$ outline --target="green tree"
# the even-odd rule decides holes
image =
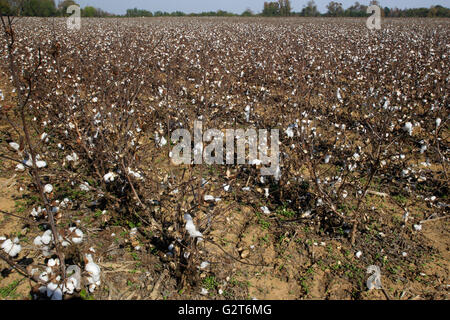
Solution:
[[[81,10],[81,13],[83,17],[95,17],[97,12],[96,8],[95,8],[91,6],[86,6],[85,8]]]
[[[75,1],[71,0],[65,0],[61,2],[60,2],[57,7],[58,15],[63,16],[68,15],[67,10],[67,8],[73,5],[77,5],[79,6]]]
[[[321,15],[317,8],[317,6],[314,1],[315,0],[309,0],[307,4],[302,10],[301,15],[304,16],[313,17]]]
[[[328,13],[327,11],[327,15],[332,16],[343,16],[344,14],[344,10],[342,6],[342,3],[339,3],[332,1],[327,5]]]
[[[280,6],[278,2],[265,2],[262,14],[264,16],[276,16],[280,14]]]
[[[254,14],[251,9],[248,8],[240,15],[244,17],[249,17],[254,15]]]
[[[279,14],[282,16],[289,16],[291,13],[291,5],[290,0],[278,0],[279,6]]]

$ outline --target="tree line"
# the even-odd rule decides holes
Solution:
[[[75,1],[69,0],[59,1],[57,6],[54,0],[0,0],[0,12],[5,15],[35,16],[42,17],[48,17],[67,16],[67,8],[72,5],[78,5]],[[81,9],[81,15],[84,17],[100,17],[113,16],[113,15],[101,9],[90,6],[87,6]]]
[[[115,17],[119,16],[132,17],[150,17],[173,16],[177,17],[186,16],[218,16],[222,17],[231,16],[248,16],[283,17],[292,16],[315,17],[323,16],[328,17],[368,17],[367,10],[368,6],[355,2],[355,4],[345,9],[341,3],[332,0],[327,6],[327,13],[322,13],[318,10],[314,0],[309,0],[303,7],[301,11],[297,12],[292,11],[291,0],[278,0],[270,2],[264,2],[263,8],[261,13],[254,13],[250,8],[239,14],[231,13],[223,10],[195,13],[185,13],[181,11],[169,12],[158,11],[154,12],[138,8],[128,9],[124,15],[115,15],[98,8],[87,6],[81,9],[81,15],[84,17]],[[0,12],[3,14],[18,14],[22,16],[38,16],[42,17],[67,16],[67,8],[71,5],[79,5],[73,0],[69,0],[59,1],[56,6],[55,0],[0,0]],[[377,0],[370,3],[380,6],[382,10],[382,15],[386,17],[450,17],[450,9],[439,5],[428,8],[399,9],[397,8],[381,7]]]

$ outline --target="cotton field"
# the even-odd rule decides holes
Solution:
[[[6,18],[0,34],[0,263],[9,275],[0,279],[0,287],[8,286],[12,279],[24,279],[21,299],[231,299],[448,299],[449,241],[448,167],[449,163],[450,21],[446,19],[385,19],[380,30],[367,30],[365,19],[335,18],[105,18],[82,18],[80,31],[68,29],[65,18],[19,18],[10,23]],[[180,142],[175,132],[189,132],[192,136],[183,150],[190,149],[183,163],[174,163]],[[266,154],[251,151],[269,144],[271,157],[278,156],[273,175],[264,175]],[[249,136],[252,129],[259,137],[242,146],[230,143],[229,132],[236,134],[231,139]],[[212,137],[228,148],[225,153],[209,147]],[[262,130],[279,130],[267,140],[260,134]],[[224,163],[201,161],[206,153]],[[246,153],[244,159],[235,158],[235,149]]]

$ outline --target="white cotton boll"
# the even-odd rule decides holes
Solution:
[[[54,259],[49,259],[48,263],[46,264],[50,267],[54,267],[56,264],[56,260]]]
[[[46,184],[44,187],[44,193],[45,193],[49,194],[53,192],[53,186],[50,184]]]
[[[78,244],[82,242],[83,238],[83,236],[84,236],[82,231],[78,229],[76,229],[75,232],[76,237],[72,237],[72,242],[76,244]]]
[[[205,288],[201,288],[201,290],[200,294],[204,296],[208,295],[208,290]]]
[[[104,176],[104,178],[105,182],[110,183],[108,182],[113,182],[115,179],[117,175],[115,173],[111,172],[110,172],[108,173]]]
[[[143,180],[143,178],[141,174],[137,172],[135,172],[129,168],[128,169],[128,173],[135,178],[139,180]]]
[[[10,141],[9,146],[16,151],[19,151],[20,147],[21,146],[17,143],[15,142],[11,142]]]
[[[324,160],[324,163],[328,164],[331,158],[331,156],[329,155],[327,155]]]
[[[194,238],[198,238],[202,239],[203,237],[202,233],[201,233],[197,230],[195,225],[194,225],[192,217],[188,214],[185,214],[184,217],[185,221],[186,219],[186,224],[185,228],[188,232],[191,237]]]
[[[287,131],[285,131],[287,136],[290,138],[293,138],[294,137],[294,133],[293,128],[289,127],[289,128],[285,130]]]
[[[47,163],[45,161],[39,160],[41,161],[36,161],[36,167],[40,169],[43,168],[47,167]]]
[[[353,157],[352,157],[355,161],[359,161],[360,159],[360,155],[358,153],[354,153]]]
[[[47,272],[44,272],[39,275],[39,279],[44,282],[47,282],[49,279]]]
[[[167,139],[166,141],[165,137],[161,137],[161,139],[159,143],[159,146],[162,147],[166,145],[167,143]]]
[[[43,132],[40,138],[42,142],[43,141],[45,140],[45,142],[47,142],[50,140],[46,137],[48,137],[48,135],[45,131],[44,134]]]
[[[269,196],[269,188],[266,188],[264,189],[265,193],[265,197],[268,198]]]
[[[34,240],[34,242],[33,240],[34,245],[39,246],[43,245],[41,236],[37,236]]]
[[[90,191],[90,188],[88,183],[86,182],[82,182],[84,183],[81,183],[79,187],[81,191],[85,191],[86,192]]]
[[[230,185],[225,185],[224,188],[224,189],[227,193],[230,189]]]
[[[18,172],[24,172],[25,170],[25,166],[21,163],[17,165],[15,170]]]
[[[438,128],[441,124],[441,120],[442,119],[438,118],[436,120],[436,128]]]
[[[362,255],[362,253],[363,252],[359,251],[354,255],[357,256],[355,257],[359,259]]]
[[[52,232],[51,230],[46,230],[48,231],[45,231],[41,238],[41,242],[46,245],[47,245],[52,241],[53,237]]]
[[[97,103],[98,102],[98,98],[96,97],[95,96],[92,100],[93,103]]]
[[[5,236],[0,236],[0,241],[3,241],[7,239]]]
[[[200,269],[204,269],[208,267],[210,264],[208,261],[204,261],[204,263],[203,261],[199,267]]]
[[[10,257],[14,257],[18,255],[20,252],[22,248],[21,249],[21,245],[17,244],[17,240],[16,242],[15,240],[14,242],[9,239],[5,240],[7,241],[4,241],[1,247]],[[15,241],[16,243],[14,243]]]
[[[422,229],[422,225],[420,224],[416,224],[412,227],[414,227],[415,231],[421,231]]]
[[[264,206],[260,208],[263,212],[265,214],[270,214],[271,213],[269,209],[265,206]]]
[[[340,92],[340,88],[338,88],[337,91],[337,98],[341,104],[342,102],[343,104],[343,100]]]
[[[413,130],[413,126],[411,122],[407,122],[403,128],[404,131],[408,132],[409,135],[412,135]]]
[[[213,196],[209,195],[205,195],[204,198],[205,201],[214,201],[215,199]]]

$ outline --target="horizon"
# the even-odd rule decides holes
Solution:
[[[75,0],[82,8],[89,6],[96,7],[112,14],[124,15],[127,9],[132,9],[136,8],[153,12],[159,11],[172,13],[170,12],[181,11],[185,13],[197,13],[222,10],[232,13],[239,14],[248,9],[252,10],[254,14],[262,12],[265,0],[230,0],[226,1],[196,0],[187,1],[173,0],[167,0],[163,2],[154,0],[130,0],[126,2],[119,0]],[[389,1],[379,1],[382,7],[405,9],[422,8],[427,8],[437,5],[445,6],[444,1],[414,0],[399,0],[394,4],[388,3]],[[299,13],[309,0],[291,0],[292,11]],[[332,0],[316,0],[315,2],[319,11],[324,14],[327,11],[326,6]],[[341,3],[345,9],[353,5],[357,1],[353,0],[335,0]],[[360,3],[367,6],[371,0],[361,0]],[[56,4],[62,1],[57,0]]]

